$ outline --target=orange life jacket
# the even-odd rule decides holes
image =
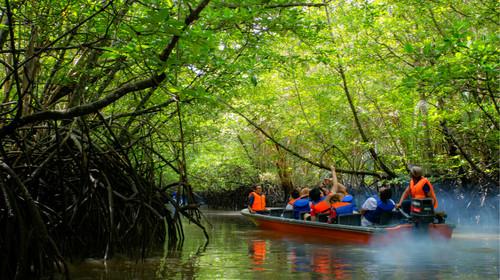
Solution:
[[[295,199],[290,199],[288,203],[288,204],[293,206],[293,203],[300,198],[293,198]]]
[[[266,207],[265,196],[264,194],[260,195],[255,192],[251,192],[250,195],[251,196],[252,194],[254,198],[253,203],[250,208],[254,211],[261,211],[265,210]]]
[[[415,184],[413,178],[411,179],[410,184],[410,193],[412,198],[420,199],[428,197],[431,197],[434,201],[434,208],[438,208],[438,202],[436,197],[434,191],[432,184],[429,182],[427,178],[423,177]],[[426,184],[428,185],[430,189],[427,195],[426,194],[423,189]]]
[[[324,200],[323,200],[315,204],[311,203],[311,209],[314,209],[315,213],[324,213],[330,210],[331,208],[331,204],[328,202]]]
[[[335,208],[339,208],[341,207],[350,205],[352,203],[346,202],[334,202],[330,204],[333,205],[331,206]]]

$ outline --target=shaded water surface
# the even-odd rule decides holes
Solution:
[[[455,230],[452,240],[448,242],[436,242],[428,240],[398,240],[386,246],[345,244],[322,242],[313,238],[301,238],[292,234],[286,235],[263,231],[257,228],[237,212],[213,212],[206,212],[207,221],[212,225],[207,226],[211,239],[207,247],[202,233],[195,225],[185,224],[185,233],[187,237],[182,250],[167,252],[160,248],[149,258],[141,262],[124,259],[119,259],[106,262],[94,259],[70,265],[71,279],[107,279],[112,280],[145,279],[340,279],[499,279],[499,241],[498,226],[492,229],[478,229],[459,227]]]

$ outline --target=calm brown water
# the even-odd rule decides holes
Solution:
[[[153,256],[140,263],[129,260],[113,260],[105,263],[101,260],[93,259],[70,265],[71,279],[99,279],[114,280],[143,279],[300,279],[463,279],[499,279],[499,241],[498,227],[473,231],[469,228],[457,228],[452,239],[448,242],[434,242],[427,240],[405,240],[385,247],[365,245],[326,243],[309,238],[305,239],[292,235],[285,235],[266,232],[257,228],[237,212],[206,212],[207,219],[212,226],[207,226],[211,239],[209,244],[205,247],[203,234],[196,226],[185,223],[185,233],[188,237],[181,251],[167,253],[160,247]]]

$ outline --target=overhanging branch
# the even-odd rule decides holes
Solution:
[[[251,4],[229,3],[223,3],[221,6],[232,9],[240,8],[255,7],[261,7],[270,9],[275,8],[281,8],[302,7],[321,7],[327,5],[326,3],[312,3],[297,2],[293,3],[271,4]]]
[[[220,102],[242,117],[250,124],[258,130],[267,138],[276,145],[287,151],[287,152],[301,160],[306,162],[312,165],[329,171],[331,167],[315,161],[305,157],[294,151],[281,143],[275,139],[261,127],[238,110],[226,102],[217,97],[219,102]],[[375,172],[361,171],[340,169],[336,169],[337,172],[342,173],[360,175],[364,175],[373,176],[378,178],[382,178],[381,174]]]
[[[100,100],[90,103],[74,107],[64,110],[44,111],[13,119],[11,123],[0,128],[0,138],[13,132],[20,127],[32,123],[48,120],[56,120],[69,119],[93,113],[111,104],[127,94],[133,92],[155,87],[161,83],[166,77],[165,72],[140,81],[127,83]],[[186,17],[185,21],[184,31],[191,24],[198,19],[201,12],[208,4],[211,0],[204,0]],[[180,38],[178,35],[174,35],[170,42],[161,54],[159,58],[163,61],[167,61],[171,53]],[[74,30],[109,6],[112,0],[107,5],[71,30]],[[40,52],[54,44],[68,33],[66,33],[40,50]],[[26,63],[31,57],[22,62]],[[40,53],[36,52],[33,57]],[[16,67],[22,66],[22,64]]]

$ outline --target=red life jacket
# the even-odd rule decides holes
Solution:
[[[253,199],[253,204],[251,205],[251,209],[254,211],[261,211],[265,210],[266,207],[265,196],[264,194],[260,195],[255,192],[251,192],[249,196],[252,196],[253,194],[254,201]]]
[[[427,178],[423,177],[415,184],[413,178],[411,179],[409,189],[410,187],[410,193],[412,198],[420,199],[428,197],[431,197],[434,201],[434,208],[437,208],[438,206],[437,198],[436,198],[432,184],[429,182]],[[428,193],[426,194],[423,188],[426,184],[428,185],[430,189]]]

